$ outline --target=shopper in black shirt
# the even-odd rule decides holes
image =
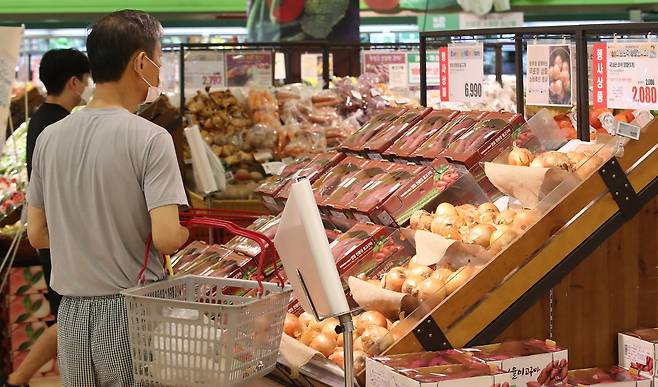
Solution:
[[[48,126],[66,117],[72,109],[80,104],[90,76],[90,69],[87,57],[81,52],[71,49],[49,50],[42,58],[39,70],[40,79],[47,91],[47,99],[31,117],[28,124],[27,143],[27,157],[28,178],[32,171],[32,158],[37,138]],[[54,325],[45,330],[32,347],[30,353],[16,370],[1,384],[5,387],[25,386],[41,367],[57,355],[57,329]],[[49,250],[39,250],[39,257],[44,270],[44,274],[48,287],[47,297],[56,320],[61,296],[50,287],[50,278],[51,266]]]

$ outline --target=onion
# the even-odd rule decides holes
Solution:
[[[299,317],[299,320],[302,326],[302,328],[306,328],[310,326],[311,324],[316,323],[317,323],[317,321],[313,315],[307,312],[303,312]]]
[[[490,212],[499,213],[499,211],[498,207],[494,204],[490,202],[487,202],[482,204],[478,207],[478,211],[480,215],[485,214],[483,213]]]
[[[523,210],[517,213],[512,224],[514,227],[522,231],[525,231],[533,225],[538,219],[536,213],[531,210]]]
[[[338,347],[343,347],[344,343],[344,337],[343,333],[342,333],[338,335],[336,341]]]
[[[572,169],[576,170],[581,165],[587,161],[588,160],[587,156],[583,153],[579,152],[567,152],[566,154],[571,164]]]
[[[411,295],[416,296],[417,291],[416,290],[417,286],[425,279],[424,277],[416,276],[414,277],[407,277],[404,282],[401,289],[402,293],[410,294]]]
[[[284,325],[284,332],[289,336],[294,338],[298,338],[301,334],[302,330],[302,325],[298,317],[291,313],[287,313],[285,318]]]
[[[447,279],[445,287],[448,295],[452,293],[459,288],[465,283],[472,277],[476,270],[475,266],[469,264],[458,270],[452,275]]]
[[[357,336],[353,341],[353,347],[354,351],[363,351],[363,344],[360,336]]]
[[[365,367],[365,363],[367,355],[361,350],[355,350],[353,353],[354,364],[354,368],[357,373],[364,369]]]
[[[508,226],[501,225],[491,234],[490,247],[497,250],[501,250],[510,243],[516,238],[518,234],[513,229]]]
[[[319,325],[314,325],[310,327],[305,329],[302,333],[299,339],[299,341],[308,346],[309,346],[311,342],[315,339],[315,337],[321,333],[321,326]]]
[[[493,212],[486,212],[482,214],[481,214],[478,219],[479,223],[484,224],[494,224],[497,218],[497,213]]]
[[[336,339],[337,339],[337,337],[336,326],[340,325],[340,322],[335,318],[329,318],[321,323],[322,329],[321,327],[321,332]]]
[[[432,233],[440,234],[440,232],[444,227],[451,226],[455,226],[459,228],[465,224],[464,220],[461,216],[457,215],[450,216],[438,216],[433,219],[430,229]]]
[[[418,210],[413,213],[410,219],[410,228],[413,229],[420,229],[419,225],[423,216],[430,216],[430,214],[426,211],[422,210]]]
[[[372,326],[387,327],[387,322],[386,317],[382,313],[375,311],[366,311],[358,316],[359,323],[359,328],[362,332],[369,327]]]
[[[422,215],[421,216],[418,223],[416,227],[416,229],[421,230],[428,230],[429,232],[432,223],[435,217],[434,215],[427,213],[426,213]]]
[[[402,271],[392,269],[384,275],[384,288],[390,290],[397,292],[401,292],[402,285],[406,279],[406,275]]]
[[[445,226],[441,228],[437,233],[445,238],[461,241],[463,239],[459,228],[455,226],[449,225],[450,226]]]
[[[365,352],[370,355],[376,355],[380,353],[387,348],[393,343],[393,339],[389,332],[386,328],[379,326],[371,326],[366,329],[361,337],[361,339]]]
[[[512,209],[507,209],[497,215],[495,222],[498,225],[508,225],[512,224],[517,213]]]
[[[561,152],[555,151],[550,151],[543,154],[544,157],[543,164],[552,167],[560,168],[569,171],[571,167],[570,161],[566,154]]]
[[[436,270],[435,270],[430,277],[433,278],[440,280],[444,280],[445,281],[448,277],[454,273],[454,272],[451,268],[445,267],[441,267]]]
[[[468,204],[464,204],[456,208],[458,213],[464,220],[466,225],[471,226],[477,223],[477,219],[479,215],[478,210],[474,205]]]
[[[544,154],[537,156],[530,164],[529,166],[532,167],[544,168],[548,168],[551,166],[545,163],[545,161]]]
[[[333,353],[336,347],[336,340],[328,335],[320,333],[314,337],[309,346],[319,352],[328,357]]]
[[[520,147],[514,145],[508,156],[508,164],[518,166],[529,166],[532,161],[533,161],[534,157],[532,153],[528,149]]]
[[[333,353],[328,357],[330,361],[334,362],[336,364],[342,368],[344,367],[344,355],[343,348],[341,347],[336,347]]]
[[[489,246],[492,232],[496,230],[494,226],[487,224],[481,224],[474,226],[471,230],[469,234],[469,242],[479,245],[485,248]]]
[[[433,270],[427,266],[424,266],[420,265],[415,267],[408,270],[407,271],[407,275],[410,277],[420,276],[419,277],[427,278],[432,274]]]
[[[446,202],[439,204],[437,208],[436,209],[435,214],[439,216],[455,216],[457,215],[457,211],[455,207],[451,204]]]
[[[423,302],[433,297],[435,297],[438,302],[441,302],[447,295],[445,287],[445,282],[442,280],[430,277],[419,284],[417,288],[419,300]]]

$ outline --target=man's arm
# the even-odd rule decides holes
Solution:
[[[152,231],[153,243],[160,253],[165,254],[172,254],[182,247],[189,237],[189,230],[179,224],[178,205],[168,205],[156,208],[150,211],[150,215],[152,226]]]
[[[27,230],[30,243],[35,249],[45,249],[49,248],[49,237],[47,221],[44,209],[28,205],[28,217]]]

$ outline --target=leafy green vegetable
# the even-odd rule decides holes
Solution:
[[[324,0],[306,0],[304,12],[300,22],[302,31],[316,39],[322,39],[327,37],[331,32],[333,28],[344,16],[349,4],[349,0],[334,0],[330,1]]]

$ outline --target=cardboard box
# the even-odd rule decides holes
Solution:
[[[375,160],[382,160],[382,155],[396,140],[423,118],[433,109],[429,108],[420,108],[418,109],[411,109],[399,115],[389,126],[382,130],[374,136],[365,144],[364,148],[368,158]]]
[[[362,158],[352,157],[351,156],[344,159],[316,180],[312,186],[316,202],[319,206],[326,200],[340,187],[343,182],[348,180],[352,176],[360,172],[362,168],[368,161]]]
[[[387,366],[370,358],[366,358],[366,387],[394,386],[401,387],[490,387],[494,386],[509,387],[511,379],[510,374],[483,364],[459,364],[399,370]]]
[[[556,345],[552,342],[531,339],[522,341],[511,341],[463,349],[463,351],[471,353],[473,357],[510,373],[512,379],[510,387],[525,387],[531,383],[535,382],[542,386],[562,386],[567,375],[568,369],[568,351]]]
[[[405,162],[411,159],[413,153],[417,150],[431,137],[447,124],[454,118],[459,115],[459,111],[449,110],[433,110],[395,141],[383,154],[385,158],[398,162]]]
[[[642,329],[618,334],[618,360],[621,367],[629,369],[632,368],[638,370],[641,375],[651,378],[657,376],[656,369],[658,366],[657,357],[658,359],[658,328]]]
[[[468,174],[462,167],[450,164],[444,158],[437,158],[429,166],[421,167],[404,166],[411,175],[409,179],[400,180],[398,185],[383,201],[368,205],[359,204],[354,209],[354,215],[357,220],[364,221],[368,220],[378,224],[394,227],[401,227],[405,225],[415,211],[422,209],[432,209],[437,205],[439,195],[465,174]]]
[[[311,158],[307,157],[295,159],[295,161],[284,168],[281,174],[271,176],[266,179],[256,188],[255,193],[258,194],[265,207],[273,214],[277,214],[283,210],[281,203],[276,201],[275,197],[278,192],[283,189],[290,179],[295,176],[296,173],[310,162]]]
[[[321,175],[344,159],[345,157],[344,153],[334,152],[326,152],[316,156],[307,164],[302,168],[295,172],[293,177],[288,180],[285,185],[275,196],[275,200],[282,208],[285,204],[289,196],[291,186],[294,182],[294,178],[299,177],[306,177],[312,185]]]
[[[30,266],[28,267],[13,267],[10,269],[8,286],[9,288],[8,294],[13,295],[19,295],[39,293],[45,293],[47,290],[47,286],[44,275],[43,268],[40,266]]]
[[[51,320],[53,319],[51,313],[50,306],[44,294],[36,294],[32,294],[17,296],[9,296],[9,324],[34,322],[38,321]]]
[[[568,376],[568,382],[567,386],[571,387],[584,386],[619,387],[650,387],[653,382],[649,379],[632,373],[621,367],[614,366],[608,369],[598,368],[582,369],[569,371]]]
[[[462,134],[470,129],[489,113],[484,112],[473,111],[461,113],[454,118],[446,125],[433,135],[419,148],[411,156],[418,161],[426,160],[429,162],[442,155],[445,149]]]
[[[372,358],[373,361],[383,364],[383,365],[396,370],[413,369],[436,366],[456,364],[466,364],[477,363],[482,364],[482,362],[474,358],[470,353],[452,349],[437,351],[412,353],[384,356],[377,356]]]
[[[11,344],[10,348],[12,352],[19,352],[28,351],[34,343],[48,327],[47,323],[43,321],[37,322],[17,324],[12,324],[10,331],[10,340]]]
[[[349,156],[355,156],[363,153],[364,148],[369,141],[381,131],[388,127],[398,116],[407,110],[403,108],[389,108],[380,113],[375,115],[358,130],[346,139],[341,145],[341,151]]]
[[[460,163],[470,169],[479,162],[492,160],[503,150],[511,146],[512,134],[518,128],[525,123],[522,115],[509,113],[488,113],[483,119],[471,128],[463,132],[456,140],[451,142],[443,153],[444,157]]]

